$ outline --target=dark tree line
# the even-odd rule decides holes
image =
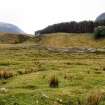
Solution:
[[[93,33],[95,28],[95,27],[99,26],[103,26],[104,25],[105,27],[105,20],[103,21],[94,21],[96,22],[92,21],[86,21],[76,22],[74,21],[62,23],[51,25],[41,30],[36,31],[35,34],[36,35],[46,34],[51,33],[63,32],[68,33]]]

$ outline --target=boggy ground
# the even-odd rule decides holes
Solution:
[[[27,44],[23,43],[24,44],[9,44],[3,45],[5,44],[1,44],[0,51],[0,69],[1,71],[6,70],[7,72],[10,71],[12,72],[13,76],[7,79],[1,78],[0,83],[0,105],[87,105],[99,105],[105,105],[105,98],[104,94],[105,90],[105,54],[104,52],[100,53],[99,52],[89,53],[74,53],[52,52],[45,49],[41,49],[37,47],[36,48],[34,44],[26,43]],[[52,75],[56,76],[59,82],[59,84],[58,88],[53,88],[49,87],[49,81]],[[96,101],[100,103],[96,104],[95,103]],[[92,104],[91,99],[94,103]]]

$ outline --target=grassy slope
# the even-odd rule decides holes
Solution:
[[[63,47],[93,47],[97,48],[98,47],[105,47],[105,40],[97,41],[99,40],[95,40],[94,41],[93,34],[73,34],[75,33],[70,34],[66,33],[55,33],[57,34],[53,33],[55,34],[46,35],[45,34],[43,38],[42,36],[42,40],[40,42],[43,46],[52,47],[60,48],[58,47],[62,48]]]
[[[25,41],[30,38],[29,35],[24,34],[10,33],[6,33],[0,32],[0,44],[4,44],[2,43],[7,44],[11,44],[20,43]]]
[[[0,87],[5,87],[9,90],[8,91],[7,93],[0,93],[0,104],[3,105],[16,105],[17,102],[17,105],[71,105],[70,102],[71,104],[73,100],[73,105],[77,105],[77,101],[78,97],[82,100],[84,100],[89,92],[94,91],[92,90],[97,90],[105,92],[105,70],[104,72],[105,64],[104,66],[105,60],[105,54],[103,53],[81,53],[83,54],[77,53],[55,53],[33,47],[33,44],[27,42],[27,44],[24,44],[26,43],[16,45],[14,44],[10,45],[6,44],[5,47],[0,48],[0,69],[3,70],[8,70],[13,71],[14,75],[15,76],[7,80],[0,80]],[[55,88],[55,89],[49,87],[48,83],[49,79],[52,74],[56,74],[56,75],[59,79],[60,85],[59,83],[59,88]],[[24,74],[24,70],[25,71],[30,71],[26,74]],[[99,105],[105,105],[105,101],[102,102],[104,103]],[[19,74],[19,72],[22,72],[23,74]],[[60,100],[61,99],[64,101],[60,102]],[[98,44],[101,43],[100,41]],[[100,46],[102,45],[97,45]]]

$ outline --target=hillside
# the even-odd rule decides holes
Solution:
[[[39,42],[38,42],[41,46],[55,48],[70,48],[75,47],[84,48],[82,47],[89,48],[104,48],[105,46],[105,42],[104,38],[103,40],[96,40],[93,38],[93,34],[87,34],[89,33],[85,34],[87,33],[80,34],[68,33],[52,33],[54,34],[49,34],[41,35],[39,38]]]
[[[96,19],[96,21],[103,21],[104,20],[105,22],[105,13],[103,13],[99,15]]]
[[[9,33],[8,33],[4,32],[6,33],[0,32],[0,44],[12,44],[21,43],[29,39],[31,37],[29,35],[25,34]]]
[[[24,33],[20,28],[13,24],[2,22],[0,22],[0,32],[15,33],[17,33],[24,34]]]

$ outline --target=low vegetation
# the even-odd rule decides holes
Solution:
[[[57,88],[59,86],[59,82],[58,78],[54,75],[53,74],[50,78],[49,82],[49,86],[52,88]]]
[[[91,34],[84,34],[84,36],[79,34],[77,37],[73,33],[73,36],[71,33],[71,37],[66,35],[63,33],[58,33],[56,39],[55,36],[57,35],[51,36],[45,36],[45,38],[41,39],[39,43],[38,43],[38,39],[35,43],[29,41],[19,44],[0,44],[0,78],[0,92],[0,104],[3,105],[105,105],[105,52],[83,53],[72,53],[56,52],[52,52],[43,47],[38,46],[37,44],[42,44],[43,46],[64,47],[87,47],[104,48],[105,44],[105,40],[99,41],[93,41],[94,38],[89,35]],[[12,78],[4,78],[4,71],[6,72],[6,76],[8,73],[12,73],[14,75],[10,77]],[[50,39],[51,43],[47,40]],[[68,43],[67,44],[66,46],[64,42]],[[52,42],[54,42],[55,39],[56,44]],[[66,41],[63,41],[63,37],[64,39]]]
[[[95,39],[101,39],[105,38],[105,26],[97,26],[99,27],[95,28],[95,32],[94,33]]]
[[[104,48],[105,46],[105,41],[104,39],[100,41],[99,40],[95,40],[94,38],[94,34],[88,34],[90,33],[82,34],[84,33],[79,34],[73,33],[55,33],[53,34],[49,34],[51,35],[47,34],[46,34],[42,36],[41,37],[39,43],[40,44],[45,47],[52,48]]]
[[[0,70],[0,79],[7,79],[11,77],[13,77],[13,73],[10,71],[4,70]]]
[[[100,91],[94,91],[90,93],[89,92],[89,96],[88,94],[86,105],[99,105],[103,99],[104,93],[103,93]]]
[[[6,33],[0,32],[0,43],[3,44],[3,43],[6,44],[10,44],[23,43],[23,42],[28,40],[29,39],[31,38],[29,36],[24,34],[10,33]]]

